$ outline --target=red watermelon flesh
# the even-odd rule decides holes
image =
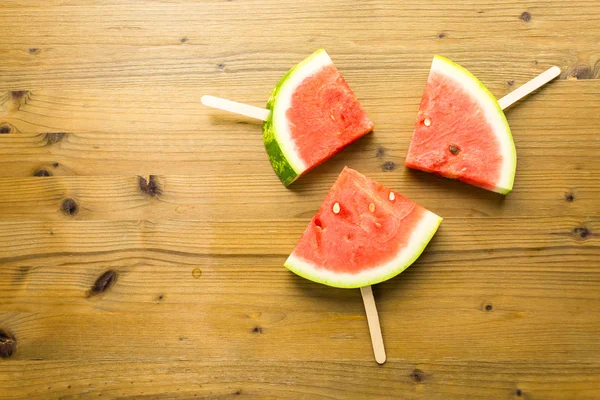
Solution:
[[[439,226],[441,218],[412,201],[353,170],[345,167],[305,231],[300,241],[285,265],[294,272],[309,279],[336,287],[361,287],[391,278],[409,266],[420,254]]]
[[[263,140],[273,168],[283,183],[287,186],[301,176],[329,158],[349,144],[370,132],[373,128],[373,124],[361,106],[358,100],[325,51],[320,49],[293,68],[284,76],[276,86],[266,106],[271,112],[263,125]]]
[[[335,66],[331,64],[307,78],[296,88],[291,99],[291,106],[286,113],[292,139],[295,143],[299,156],[307,167],[307,171],[322,162],[328,159],[350,143],[360,138],[373,129],[374,125],[362,108],[358,100]]]
[[[410,146],[405,163],[408,167],[434,173],[446,177],[455,179],[490,190],[506,194],[512,187],[516,162],[512,138],[505,118],[495,99],[475,77],[461,67],[436,55],[420,105]]]

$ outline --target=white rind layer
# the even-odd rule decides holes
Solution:
[[[335,272],[316,265],[292,253],[287,260],[284,265],[293,272],[307,279],[334,287],[345,288],[358,288],[382,282],[396,276],[412,264],[421,254],[437,230],[443,219],[432,212],[427,211],[414,230],[406,246],[401,249],[392,260],[377,266],[365,266],[364,270],[355,274]]]
[[[291,105],[292,96],[297,88],[305,79],[318,72],[327,66],[333,64],[331,59],[325,50],[322,49],[317,51],[296,66],[287,78],[282,84],[275,100],[273,108],[273,121],[275,137],[280,147],[282,152],[291,166],[298,175],[302,174],[308,167],[298,156],[298,150],[292,138],[287,119],[286,114]]]
[[[512,190],[514,180],[516,165],[516,151],[508,123],[500,106],[495,98],[483,84],[473,75],[469,71],[447,59],[436,55],[433,60],[431,70],[442,74],[456,81],[461,86],[476,100],[484,111],[484,118],[489,121],[498,140],[503,158],[503,165],[501,171],[501,175],[496,183],[496,192],[506,194]]]

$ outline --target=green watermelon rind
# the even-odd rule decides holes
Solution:
[[[284,264],[287,269],[304,278],[315,282],[338,288],[352,289],[372,285],[386,281],[400,274],[416,261],[422,253],[438,229],[443,219],[432,212],[427,211],[419,225],[427,223],[421,236],[414,240],[411,237],[411,242],[404,248],[400,250],[395,258],[385,263],[385,267],[381,266],[372,267],[365,271],[363,277],[358,277],[352,274],[336,274],[329,271],[324,271],[319,266],[295,256],[293,252]],[[403,258],[402,252],[408,249],[412,250],[403,263],[397,260]],[[321,274],[319,270],[323,271]]]
[[[442,56],[436,55],[433,57],[441,62],[446,66],[454,70],[466,77],[480,89],[480,93],[473,93],[476,97],[488,100],[495,106],[495,110],[501,118],[502,124],[502,128],[501,132],[505,133],[504,137],[496,135],[501,142],[509,147],[508,161],[503,168],[503,172],[508,174],[508,179],[505,185],[496,185],[491,191],[506,195],[512,190],[516,171],[516,150],[514,142],[508,122],[502,109],[496,98],[482,82],[469,71],[463,67]],[[494,130],[495,134],[498,131]]]
[[[266,119],[263,123],[263,140],[269,159],[274,170],[284,185],[287,186],[296,180],[300,174],[295,171],[284,154],[275,135],[275,130],[273,122],[273,110],[276,98],[281,87],[296,67],[294,67],[284,75],[275,87],[267,103],[266,108],[271,111]]]
[[[315,58],[324,56],[329,57],[324,49],[319,49],[287,72],[280,80],[274,88],[268,101],[266,107],[270,112],[263,124],[263,140],[269,159],[274,170],[284,185],[287,186],[296,180],[300,175],[306,171],[306,168],[294,167],[290,161],[291,155],[284,152],[281,140],[277,134],[277,128],[274,119],[274,110],[277,105],[277,100],[280,93],[281,89],[288,80],[304,70]]]

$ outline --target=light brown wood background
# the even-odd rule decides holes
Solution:
[[[31,1],[3,0],[0,9],[0,331],[0,399],[100,398],[479,399],[599,399],[600,390],[600,4],[596,0],[568,1],[304,1]],[[446,218],[421,259],[399,277],[374,287],[389,361],[381,367],[374,362],[359,291],[334,289],[296,277],[281,266],[344,164],[357,169]],[[563,68],[562,76],[507,112],[519,154],[514,192],[505,197],[402,167],[432,56],[437,52],[472,70],[499,98],[553,64]],[[373,133],[286,189],[278,181],[263,150],[260,123],[204,108],[199,102],[201,94],[211,94],[262,106],[279,78],[296,63],[321,46],[327,50],[377,126]],[[115,275],[105,291],[97,280],[109,270]]]

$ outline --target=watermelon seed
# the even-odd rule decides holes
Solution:
[[[375,224],[377,228],[381,228],[382,226],[380,223],[376,222]]]
[[[333,211],[336,215],[337,214],[339,213],[341,209],[339,204],[337,201],[333,206]]]
[[[452,154],[457,155],[459,153],[459,149],[458,147],[454,145],[450,145],[449,148],[449,150]]]
[[[395,200],[395,196],[394,192],[390,192],[389,195],[389,199],[390,201],[394,201]]]
[[[372,203],[370,203],[369,206],[369,211],[372,213],[374,213],[375,209],[375,205]]]
[[[431,125],[431,120],[427,118],[424,121],[424,125],[428,127]]]

